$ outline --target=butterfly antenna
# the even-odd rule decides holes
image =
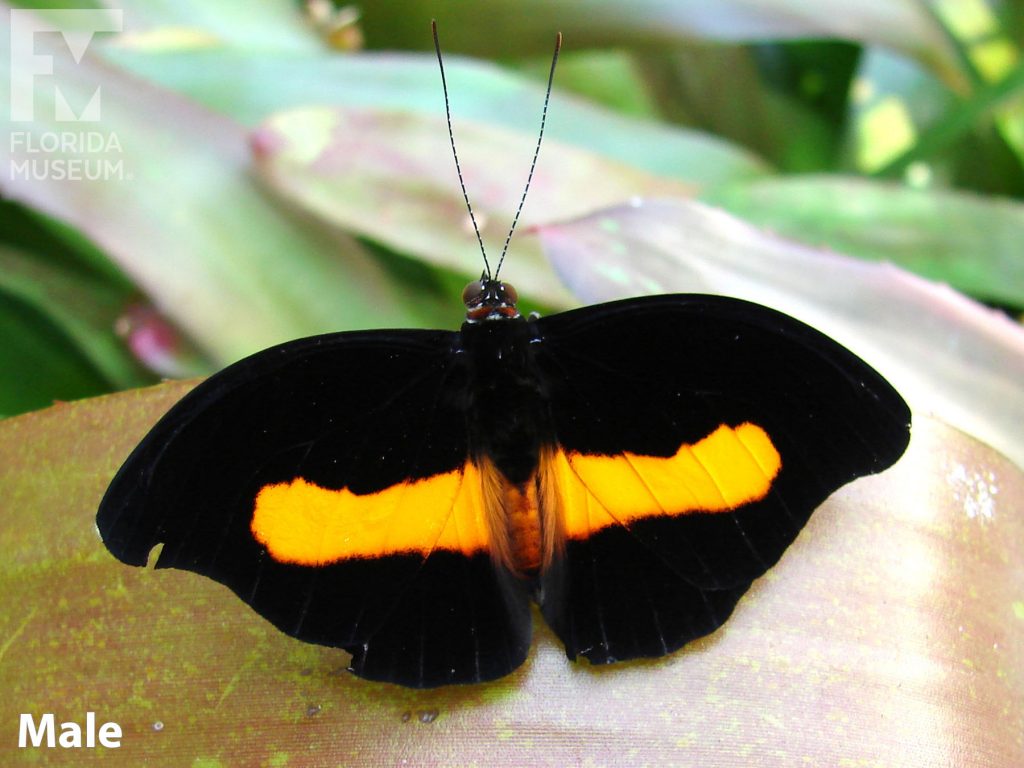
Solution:
[[[535,169],[542,141],[555,70],[562,42],[562,33],[557,32],[555,46],[551,64],[542,114],[538,138],[525,187],[495,270],[494,279],[497,279],[527,195]]]
[[[444,96],[446,117],[450,141],[459,181],[466,206],[476,235],[483,259],[487,278],[491,278],[491,272],[481,234],[466,189],[457,153],[452,127],[449,98],[437,29],[436,20],[432,19],[431,23],[433,38],[441,76]]]

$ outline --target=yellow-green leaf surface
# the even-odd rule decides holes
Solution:
[[[528,662],[515,674],[495,683],[418,692],[357,679],[345,672],[347,653],[301,643],[278,632],[220,585],[190,573],[129,568],[107,554],[94,527],[95,508],[118,464],[159,415],[187,390],[188,384],[178,383],[49,408],[0,423],[0,720],[2,765],[249,766],[519,765],[838,765],[1019,766],[1024,758],[1024,557],[1023,475],[993,450],[927,417],[917,416],[908,453],[889,472],[848,485],[825,503],[777,566],[755,584],[722,630],[665,659],[597,669],[569,662],[550,632],[539,625]],[[83,720],[87,710],[121,725],[125,733],[119,750],[17,749],[19,714],[54,712],[58,721]]]

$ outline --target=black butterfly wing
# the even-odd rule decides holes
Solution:
[[[420,687],[498,678],[523,663],[531,639],[528,599],[518,583],[490,563],[467,449],[464,372],[452,350],[456,334],[437,331],[339,333],[290,342],[254,355],[209,378],[174,406],[132,453],[111,484],[98,511],[96,525],[113,555],[132,565],[145,565],[154,546],[163,544],[156,566],[191,570],[220,581],[281,630],[305,641],[344,648],[353,654],[352,670],[360,676]]]
[[[831,493],[854,478],[884,470],[901,456],[909,441],[910,410],[895,390],[863,361],[821,333],[781,313],[743,301],[706,295],[678,295],[629,300],[591,307],[539,319],[536,359],[546,384],[558,444],[556,476],[568,537],[564,553],[544,575],[542,610],[573,658],[580,654],[597,663],[667,653],[719,627],[753,581],[777,561],[815,509]]]

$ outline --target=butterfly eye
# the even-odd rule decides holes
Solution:
[[[518,301],[518,295],[516,289],[511,285],[507,283],[500,283],[499,285],[498,294],[504,304],[514,306]]]
[[[479,279],[468,284],[464,289],[462,295],[462,299],[466,307],[471,307],[479,305],[483,301],[484,295],[484,283]]]

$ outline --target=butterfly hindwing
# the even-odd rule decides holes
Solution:
[[[540,319],[537,362],[547,387],[557,447],[543,471],[556,478],[561,516],[567,529],[564,553],[543,578],[543,612],[574,658],[578,654],[600,663],[633,657],[661,655],[719,627],[750,583],[776,562],[816,508],[831,493],[854,478],[884,470],[902,454],[909,440],[910,412],[898,393],[863,361],[812,328],[767,308],[724,297],[677,295],[614,302]]]
[[[530,642],[528,598],[518,582],[491,564],[474,466],[469,462],[465,421],[465,375],[452,351],[455,334],[433,330],[332,334],[291,342],[249,357],[198,385],[159,422],[120,469],[101,504],[96,523],[109,550],[126,563],[144,565],[155,545],[163,544],[156,566],[188,569],[221,581],[281,630],[306,641],[345,648],[353,653],[352,669],[361,676],[419,687],[500,677],[521,664]]]

